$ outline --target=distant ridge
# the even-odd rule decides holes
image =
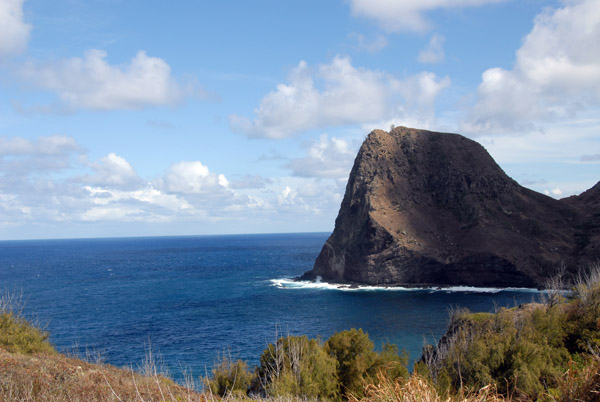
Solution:
[[[433,286],[540,287],[563,266],[571,277],[590,263],[600,259],[600,183],[579,196],[557,200],[523,187],[506,175],[481,145],[460,135],[398,127],[388,132],[379,129],[371,132],[360,148],[350,175],[333,233],[323,247],[311,271],[306,272],[300,279],[313,280],[320,276],[324,281],[376,285]]]

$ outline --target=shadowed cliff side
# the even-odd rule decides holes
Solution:
[[[375,130],[368,135],[355,160],[332,235],[326,242],[311,271],[304,274],[300,279],[314,279],[318,276],[327,281],[359,284],[435,286],[460,285],[506,287],[539,287],[563,265],[571,274],[577,271],[580,264],[599,258],[598,231],[600,184],[578,197],[559,201],[523,187],[506,175],[480,144],[459,135],[397,127],[390,132]]]

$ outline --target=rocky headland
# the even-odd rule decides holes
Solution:
[[[320,276],[326,282],[395,286],[541,287],[552,276],[561,271],[567,276],[572,276],[600,258],[600,183],[580,195],[558,200],[523,187],[506,175],[481,145],[460,135],[397,127],[389,132],[378,130],[371,132],[360,148],[351,171],[333,233],[326,242],[311,271],[306,272],[300,279],[313,280]]]

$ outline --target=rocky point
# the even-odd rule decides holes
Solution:
[[[389,132],[378,130],[371,132],[361,147],[353,166],[333,232],[323,247],[311,271],[306,272],[300,279],[313,280],[319,277],[328,282],[380,285],[424,286],[539,287],[559,271],[573,276],[600,258],[600,183],[581,195],[558,200],[523,187],[506,175],[481,145],[460,135],[397,127]]]

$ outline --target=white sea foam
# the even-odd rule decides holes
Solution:
[[[339,284],[323,282],[318,279],[317,281],[298,281],[290,278],[269,279],[272,286],[282,289],[313,289],[328,290],[351,291],[412,291],[449,292],[492,293],[496,293],[504,291],[525,292],[529,292],[536,293],[541,291],[531,288],[491,288],[467,286],[437,287],[411,287],[389,286],[374,286]]]

